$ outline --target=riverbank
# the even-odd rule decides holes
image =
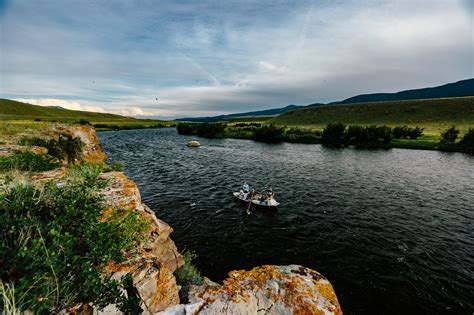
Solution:
[[[272,143],[285,142],[290,143],[321,144],[334,147],[352,146],[358,148],[395,148],[429,150],[456,152],[474,153],[474,128],[469,128],[462,134],[454,127],[453,131],[455,134],[454,139],[450,133],[448,140],[443,138],[444,131],[439,134],[424,134],[422,127],[397,126],[393,128],[385,126],[367,126],[355,125],[347,126],[340,124],[330,124],[321,129],[312,129],[271,125],[251,122],[227,125],[223,124],[189,123],[182,123],[177,126],[178,133],[186,135],[195,135],[207,138],[227,138],[251,140]],[[330,129],[331,126],[339,126],[335,129]]]
[[[163,310],[168,314],[180,314],[185,310],[206,314],[232,310],[233,314],[262,311],[274,314],[301,312],[306,313],[328,312],[335,315],[342,313],[335,294],[329,281],[316,271],[297,265],[257,267],[249,271],[241,270],[231,272],[221,285],[196,275],[196,270],[180,254],[169,236],[173,229],[163,221],[157,218],[154,212],[142,202],[137,185],[122,173],[119,166],[106,164],[106,156],[92,127],[55,124],[37,122],[30,125],[2,127],[0,158],[0,185],[2,190],[0,206],[5,212],[2,222],[2,266],[1,274],[2,300],[16,303],[1,306],[6,312],[31,310],[38,311],[91,311],[120,313],[134,311],[152,315]],[[31,222],[36,222],[35,229],[31,229]],[[33,160],[41,163],[24,163]],[[39,276],[42,282],[34,282]],[[28,204],[36,205],[29,209]]]

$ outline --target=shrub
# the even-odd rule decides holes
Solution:
[[[85,119],[82,118],[77,122],[81,125],[91,125],[90,121],[89,121]]]
[[[421,128],[417,126],[415,128],[411,128],[405,125],[403,126],[396,126],[393,130],[393,137],[397,139],[401,139],[405,138],[416,139],[424,134],[423,133],[424,128]]]
[[[344,124],[340,123],[330,123],[323,129],[322,136],[322,143],[328,146],[341,146],[344,144],[345,136],[345,130],[346,126]]]
[[[77,160],[80,160],[82,153],[82,149],[85,144],[81,141],[79,137],[74,138],[70,135],[66,134],[60,134],[58,139],[53,139],[47,140],[36,137],[30,138],[27,137],[20,140],[18,144],[25,145],[32,145],[44,147],[48,148],[48,154],[53,156],[61,160],[65,160],[71,163]]]
[[[197,135],[203,137],[210,138],[214,138],[224,133],[225,129],[225,125],[220,123],[181,123],[177,125],[177,130],[179,134],[184,135]]]
[[[284,140],[289,142],[302,143],[317,143],[321,134],[319,131],[315,130],[311,130],[296,128],[288,128],[284,133]]]
[[[354,145],[357,147],[375,148],[376,147],[384,147],[388,146],[392,139],[392,131],[390,127],[384,126],[368,126],[364,127],[362,126],[352,125],[347,128],[345,139],[345,143],[348,145]]]
[[[56,168],[60,166],[59,161],[54,157],[48,154],[37,154],[30,152],[25,152],[23,153],[16,153],[6,156],[0,158],[0,171],[4,171],[15,170],[33,172],[39,172],[51,170]]]
[[[254,140],[263,142],[272,143],[277,143],[281,141],[282,139],[281,137],[283,133],[283,129],[272,124],[268,125],[265,125],[254,130]]]
[[[14,285],[16,299],[22,298],[21,311],[29,310],[35,313],[51,312],[79,303],[92,303],[100,309],[113,302],[125,307],[129,305],[120,289],[123,285],[121,281],[112,279],[103,274],[103,268],[109,261],[124,262],[124,252],[134,247],[143,240],[147,224],[138,213],[128,210],[111,208],[106,211],[101,198],[96,192],[98,187],[104,187],[105,183],[97,179],[99,167],[86,165],[84,170],[80,167],[74,167],[75,177],[67,180],[65,184],[59,187],[54,182],[48,182],[40,189],[28,184],[17,184],[9,186],[0,196],[0,235],[2,242],[0,249],[0,278],[6,283]]]
[[[358,146],[363,145],[368,142],[367,141],[367,135],[366,128],[362,126],[354,125],[352,125],[348,127],[345,137],[345,141],[347,145],[353,145]]]
[[[107,165],[104,167],[104,171],[113,171],[122,172],[123,170],[124,165],[121,163],[117,162],[110,165]]]
[[[461,151],[466,152],[474,153],[474,128],[470,128],[460,141],[458,145],[461,150]]]
[[[188,298],[187,295],[190,285],[199,285],[203,284],[203,279],[198,269],[194,266],[193,261],[197,256],[195,252],[189,251],[183,252],[184,265],[176,269],[174,273],[176,280],[177,284],[181,286],[180,295],[181,303],[186,303]]]
[[[454,126],[451,127],[441,133],[441,141],[439,141],[443,144],[454,144],[458,136],[459,132],[459,130]]]

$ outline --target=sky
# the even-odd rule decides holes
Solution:
[[[397,0],[383,1],[301,0],[295,1],[263,0],[250,1],[216,0],[183,1],[147,0],[0,0],[0,97],[18,100],[39,105],[57,105],[68,108],[143,117],[169,118],[216,115],[280,107],[290,104],[302,105],[341,100],[361,93],[390,92],[438,85],[474,77],[474,0]]]

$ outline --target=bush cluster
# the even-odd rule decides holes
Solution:
[[[423,132],[424,128],[421,128],[417,126],[414,128],[409,127],[405,125],[403,126],[397,126],[393,128],[393,137],[397,139],[404,139],[408,138],[414,140],[423,135]]]
[[[198,269],[194,266],[193,261],[197,256],[195,252],[189,251],[183,252],[184,265],[178,268],[174,273],[176,280],[177,284],[181,287],[180,294],[180,298],[182,303],[187,303],[187,295],[190,285],[200,285],[204,282],[202,277]]]
[[[0,157],[0,171],[4,171],[15,170],[33,172],[39,172],[51,170],[56,168],[60,166],[58,159],[48,154],[37,154],[30,152],[26,152],[22,153],[16,153],[6,156]]]
[[[223,134],[225,130],[226,125],[219,123],[179,123],[177,126],[177,130],[179,134],[184,135],[196,135],[201,137],[210,138],[214,138],[218,136]]]
[[[460,147],[461,151],[465,152],[474,153],[474,128],[470,128],[468,131],[461,140],[458,145]]]
[[[321,141],[324,145],[336,147],[353,145],[357,147],[369,148],[382,147],[388,147],[393,137],[392,130],[390,127],[384,126],[364,126],[352,125],[348,127],[341,123],[335,123],[333,124],[329,124],[323,129]]]
[[[459,151],[469,153],[474,153],[474,129],[472,128],[469,129],[460,140],[457,144],[456,141],[460,132],[456,127],[457,126],[452,126],[442,132],[439,144],[441,150],[448,151]]]
[[[238,123],[233,126],[237,127],[261,127],[261,123],[255,123],[251,122],[253,123]]]
[[[100,309],[111,303],[116,303],[124,309],[130,304],[120,288],[127,289],[126,283],[104,276],[102,272],[105,265],[112,260],[118,263],[124,261],[124,253],[143,240],[148,225],[138,214],[130,210],[111,208],[104,212],[105,207],[97,190],[105,186],[106,182],[96,179],[101,169],[98,165],[74,166],[64,185],[58,185],[52,182],[46,183],[41,189],[29,184],[20,183],[12,184],[0,194],[0,235],[2,242],[0,249],[0,277],[3,282],[14,288],[14,297],[18,308],[22,311],[29,310],[35,313],[53,312],[80,303],[92,303]]]
[[[298,128],[289,128],[287,129],[286,129],[283,135],[284,141],[302,143],[318,143],[321,136],[321,132],[318,130],[310,130]]]
[[[278,127],[272,124],[268,125],[265,125],[254,130],[254,140],[257,141],[269,143],[277,143],[282,141],[282,135],[284,131],[284,129],[280,127]]]
[[[74,138],[70,135],[66,134],[60,134],[57,139],[51,139],[47,140],[40,138],[36,137],[30,138],[27,137],[20,140],[19,144],[24,145],[32,145],[44,147],[48,148],[48,154],[57,158],[60,160],[65,160],[69,163],[72,163],[82,158],[82,149],[85,144],[81,141],[79,137]]]

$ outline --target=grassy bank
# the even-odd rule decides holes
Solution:
[[[461,134],[458,129],[454,129],[456,134],[455,138],[448,140],[443,139],[442,134],[423,134],[424,129],[419,127],[399,126],[392,128],[384,125],[380,126],[372,125],[368,126],[339,124],[339,131],[328,131],[330,127],[337,124],[328,124],[321,129],[294,127],[286,127],[257,123],[240,123],[228,125],[217,123],[186,123],[178,126],[178,133],[188,135],[195,135],[210,138],[228,138],[252,140],[271,143],[286,142],[292,143],[321,144],[332,146],[353,146],[361,148],[395,148],[471,152],[473,151],[470,137],[474,135],[473,128]],[[460,145],[463,139],[467,140]],[[335,136],[330,135],[333,132]]]
[[[419,126],[424,128],[426,134],[437,134],[455,124],[462,133],[466,132],[469,128],[474,126],[474,97],[464,97],[460,98],[420,100],[364,103],[345,105],[327,105],[300,109],[283,114],[268,120],[267,123],[272,123],[281,126],[287,126],[302,127],[314,129],[322,129],[326,124],[340,122],[347,125],[385,125],[390,127],[394,127],[398,125],[407,125],[411,127]]]

